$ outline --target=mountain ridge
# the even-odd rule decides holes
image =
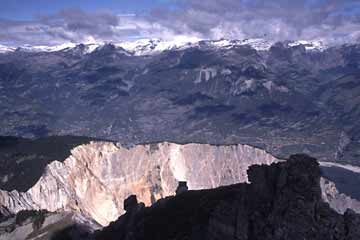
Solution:
[[[271,46],[277,42],[260,38],[246,39],[239,40],[235,39],[231,40],[226,39],[212,40],[191,39],[171,40],[169,41],[156,38],[151,39],[143,39],[130,41],[116,42],[67,43],[51,46],[36,46],[26,45],[18,47],[13,47],[2,45],[0,45],[0,53],[8,53],[16,51],[39,52],[71,51],[81,46],[85,48],[84,54],[89,54],[107,44],[111,44],[117,47],[125,50],[130,54],[137,56],[158,54],[164,51],[175,50],[183,50],[187,48],[196,47],[203,45],[216,48],[230,48],[247,45],[259,51],[269,50]],[[290,41],[281,41],[290,47],[302,45],[308,50],[322,51],[328,47],[321,41],[304,41],[306,40]]]
[[[83,55],[84,45],[65,51],[34,53],[17,51],[7,54],[0,54],[0,125],[0,134],[33,138],[52,135],[75,135],[92,137],[120,142],[125,145],[164,141],[175,142],[195,142],[217,144],[243,143],[261,148],[280,158],[286,158],[294,152],[311,154],[321,160],[359,165],[360,125],[356,122],[359,117],[360,90],[358,81],[360,56],[360,47],[356,45],[346,45],[328,48],[322,51],[308,51],[304,45],[290,46],[279,42],[265,51],[259,51],[244,45],[229,48],[225,47],[216,48],[205,45],[183,49],[166,51],[153,55],[135,56],[113,45],[106,45],[88,54]]]

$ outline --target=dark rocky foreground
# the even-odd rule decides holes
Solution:
[[[150,239],[154,240],[161,239],[200,239],[283,240],[302,240],[306,239],[319,240],[329,239],[348,240],[360,239],[360,231],[358,227],[360,223],[360,216],[349,210],[343,215],[337,213],[321,200],[321,191],[319,183],[321,174],[319,166],[315,159],[304,155],[293,155],[288,161],[267,166],[252,166],[248,172],[250,184],[239,184],[210,190],[190,191],[158,201],[152,207],[146,208],[132,196],[125,203],[126,213],[107,227],[91,236],[83,235],[84,239],[124,239],[131,240]],[[71,239],[71,235],[77,232],[72,227],[69,231],[60,231],[54,239]]]

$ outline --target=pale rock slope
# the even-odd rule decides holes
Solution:
[[[320,183],[320,184],[322,191],[322,199],[329,204],[331,208],[342,214],[346,212],[347,209],[351,209],[358,213],[360,213],[360,201],[357,200],[352,198],[351,197],[339,192],[334,182],[324,178],[321,178]]]
[[[10,212],[15,213],[25,209],[45,209],[49,211],[71,211],[80,212],[85,216],[95,220],[102,225],[106,225],[123,213],[123,200],[131,194],[136,194],[139,200],[148,205],[163,197],[174,194],[179,181],[187,181],[190,189],[212,188],[247,181],[247,170],[249,166],[256,164],[269,164],[279,160],[262,150],[246,145],[240,145],[219,146],[203,144],[187,144],[183,145],[167,142],[155,144],[137,145],[129,149],[109,142],[92,142],[88,144],[79,146],[72,150],[72,154],[63,163],[56,161],[49,164],[44,174],[32,188],[25,193],[0,191],[0,205],[4,206]]]

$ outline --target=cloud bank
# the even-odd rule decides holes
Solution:
[[[175,0],[173,4],[150,10],[144,15],[120,15],[111,11],[86,12],[80,9],[66,9],[55,14],[37,17],[30,21],[19,21],[0,19],[0,44],[19,46],[26,44],[37,45],[53,45],[68,42],[78,43],[82,42],[101,41],[105,42],[127,40],[137,38],[155,38],[172,39],[185,36],[203,39],[218,39],[222,38],[237,39],[263,37],[275,40],[320,40],[330,43],[356,42],[360,40],[360,2],[356,0],[272,0]]]

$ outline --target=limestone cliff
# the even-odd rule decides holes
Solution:
[[[176,189],[178,181],[187,181],[190,189],[214,188],[220,186],[247,181],[247,170],[249,166],[256,164],[269,164],[278,160],[264,151],[245,145],[240,145],[219,146],[203,144],[178,144],[165,142],[156,144],[137,145],[129,149],[109,142],[90,142],[92,143],[79,146],[72,150],[71,155],[63,163],[55,161],[48,165],[42,177],[27,193],[0,191],[0,204],[14,214],[24,209],[45,209],[49,211],[79,211],[86,216],[92,218],[102,225],[106,225],[123,213],[123,201],[129,194],[136,194],[141,201],[148,205],[165,196],[173,195]]]

